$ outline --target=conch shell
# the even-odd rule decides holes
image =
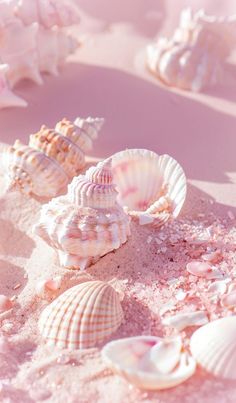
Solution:
[[[69,289],[58,297],[48,306],[44,310],[39,320],[39,328],[41,335],[48,345],[55,346],[72,350],[77,349],[85,349],[94,347],[102,342],[118,329],[124,319],[124,316],[120,301],[119,295],[110,284],[100,281],[88,281],[77,285]]]
[[[130,235],[129,218],[121,206],[116,203],[117,194],[111,169],[111,160],[107,160],[99,163],[96,167],[92,167],[84,174],[74,178],[72,182],[68,187],[68,193],[64,196],[56,198],[42,207],[40,218],[34,229],[37,234],[58,251],[60,264],[68,268],[83,270],[101,257],[118,248],[127,241],[128,236]]]
[[[65,190],[67,185],[75,175],[85,167],[85,150],[79,140],[80,136],[81,128],[68,121],[71,127],[73,125],[77,133],[77,138],[73,138],[68,133],[64,135],[54,130],[51,130],[44,126],[35,134],[30,135],[29,144],[28,146],[22,144],[17,140],[13,146],[9,148],[5,158],[8,171],[8,182],[9,188],[18,189],[27,194],[47,198],[54,197]],[[97,118],[89,118],[85,119],[79,118],[77,120],[83,123],[86,129],[81,134],[84,138],[85,132],[90,139],[90,126],[92,126],[92,132],[98,132],[101,127],[104,120]]]
[[[28,103],[21,98],[16,95],[10,90],[6,76],[6,74],[9,68],[9,66],[5,64],[0,64],[0,110],[1,108],[14,107],[26,107]]]
[[[226,60],[235,47],[236,29],[236,15],[228,17],[221,17],[207,16],[202,9],[193,15],[190,9],[184,9],[181,14],[179,26],[171,39],[161,38],[154,44],[147,46],[147,64],[152,73],[156,75],[167,85],[197,92],[202,90],[209,85],[214,85],[220,78]]]

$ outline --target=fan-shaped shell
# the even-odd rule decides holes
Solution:
[[[72,182],[69,186],[67,195],[53,199],[49,204],[44,205],[42,209],[40,218],[34,229],[36,233],[44,239],[49,244],[58,250],[61,265],[69,268],[84,269],[95,261],[100,257],[118,248],[125,242],[130,234],[129,218],[122,208],[116,201],[117,194],[113,180],[111,169],[111,161],[107,160],[100,163],[95,167],[91,167],[85,174],[74,178]]]
[[[12,148],[11,146],[5,156],[5,161],[8,171],[8,180],[9,188],[16,188],[21,190],[25,193],[42,197],[49,198],[54,197],[63,192],[73,176],[77,174],[85,165],[85,157],[83,147],[78,145],[79,141],[73,141],[73,136],[67,136],[42,126],[41,130],[34,134],[30,135],[29,146],[23,145],[17,140]],[[93,119],[89,118],[92,126]],[[94,121],[100,120],[95,117]]]
[[[207,371],[215,375],[225,379],[232,379],[236,380],[236,316],[229,317],[226,317],[212,322],[200,328],[195,332],[193,334],[190,341],[190,346],[191,352],[197,363]]]
[[[42,313],[39,322],[39,329],[43,338],[48,344],[62,348],[75,349],[83,349],[95,347],[102,342],[118,329],[124,319],[123,312],[120,302],[118,293],[108,284],[101,281],[89,281],[73,287],[66,291],[50,304]]]
[[[182,10],[179,26],[171,39],[161,38],[155,44],[147,46],[147,62],[149,69],[161,79],[167,85],[181,88],[187,90],[200,91],[207,86],[215,84],[222,73],[222,67],[224,62],[234,47],[236,32],[236,17],[219,18],[206,16],[202,10],[193,14],[190,9]]]
[[[146,223],[162,224],[172,217],[177,217],[183,205],[186,195],[186,178],[183,170],[179,164],[171,157],[167,155],[160,156],[151,151],[143,149],[129,149],[117,153],[112,156],[112,167],[115,181],[119,195],[118,200],[121,205],[127,207],[130,214],[134,217],[138,217],[141,224]]]
[[[163,354],[163,350],[159,351],[159,344],[163,344],[163,339],[151,336],[137,336],[113,341],[107,344],[102,351],[102,356],[112,370],[125,378],[130,383],[141,389],[154,390],[170,388],[176,386],[189,378],[194,374],[196,366],[195,360],[186,353],[179,351],[178,356],[174,358],[176,361],[176,366],[170,355]],[[165,368],[169,367],[168,372],[164,371],[160,372],[161,367]],[[176,355],[176,342],[173,350]],[[161,365],[168,361],[168,365]],[[169,366],[171,360],[173,365]]]

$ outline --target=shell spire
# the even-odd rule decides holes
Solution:
[[[78,174],[85,166],[85,156],[84,149],[79,146],[79,142],[74,142],[72,137],[66,136],[43,125],[37,133],[30,135],[28,146],[22,144],[18,141],[15,142],[14,146],[9,148],[6,157],[6,163],[8,170],[8,175],[9,189],[18,189],[27,194],[47,198],[55,197],[59,194],[64,192],[67,186],[74,176]]]
[[[95,167],[89,168],[85,175],[80,175],[74,178],[68,188],[68,192],[65,196],[59,197],[54,199],[42,208],[40,220],[35,227],[35,232],[45,240],[50,245],[55,248],[58,252],[61,265],[70,268],[79,269],[83,270],[101,257],[124,244],[130,234],[129,217],[117,202],[117,193],[113,179],[110,159],[101,162]]]

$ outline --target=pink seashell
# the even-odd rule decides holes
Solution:
[[[187,271],[191,274],[199,277],[203,277],[207,279],[218,279],[223,277],[223,275],[216,267],[212,266],[208,263],[199,261],[192,261],[186,265]]]
[[[120,247],[127,239],[130,234],[129,217],[120,206],[116,202],[117,194],[113,180],[111,168],[111,160],[106,160],[91,168],[85,174],[74,178],[72,182],[69,186],[67,195],[53,199],[49,204],[42,207],[40,220],[33,230],[40,236],[50,245],[58,251],[61,265],[69,268],[84,269],[102,256]]]
[[[223,256],[221,252],[217,250],[218,251],[215,251],[210,253],[204,254],[201,256],[203,260],[214,264],[221,262],[223,260]]]
[[[29,79],[38,84],[42,84],[42,78],[41,78],[38,66],[38,55],[36,45],[38,30],[38,24],[35,23],[26,28],[20,20],[14,20],[2,29],[1,37],[0,50],[1,58],[2,62],[9,65],[9,70],[6,74],[12,88],[18,81],[24,79]],[[17,41],[14,39],[17,38]]]
[[[231,316],[211,322],[208,324],[200,328],[195,332],[193,334],[190,341],[190,348],[193,356],[199,365],[209,372],[224,379],[231,379],[236,380],[236,316]]]
[[[43,126],[39,132],[30,136],[29,146],[23,145],[17,140],[12,148],[11,146],[5,156],[4,161],[8,171],[8,183],[9,189],[17,189],[27,194],[42,197],[49,198],[54,197],[65,191],[66,187],[74,175],[84,168],[85,164],[85,157],[83,145],[79,145],[68,135],[64,135],[49,129]],[[93,118],[84,119],[80,118],[80,122],[84,122],[84,137],[86,134],[92,143],[90,132],[92,131],[97,134],[103,123],[103,119]]]
[[[150,352],[150,359],[160,373],[167,374],[173,371],[178,364],[180,359],[182,346],[182,342],[181,337],[176,337],[168,339],[168,338],[162,340],[153,347]]]
[[[7,81],[6,74],[8,70],[9,72],[9,66],[5,64],[0,64],[0,110],[1,108],[14,107],[26,107],[27,103],[21,98],[14,94],[10,89]]]
[[[200,91],[208,85],[213,85],[218,81],[223,69],[223,65],[227,58],[234,48],[234,42],[236,35],[236,16],[221,18],[223,17],[205,16],[203,9],[193,14],[190,9],[184,9],[181,14],[179,26],[171,39],[162,38],[155,44],[147,46],[147,64],[152,73],[156,75],[167,85],[193,91]]]
[[[4,295],[0,295],[0,313],[6,312],[7,311],[11,309],[12,309],[13,305],[13,303],[9,298]]]
[[[63,0],[18,0],[17,5],[15,11],[16,15],[26,24],[28,25],[35,21],[41,24],[47,28],[51,28],[55,25],[60,26],[68,26],[79,22],[79,18],[77,8],[67,1]]]
[[[213,283],[210,284],[208,288],[208,292],[219,295],[223,295],[226,292],[227,288],[227,284],[225,280],[221,280],[223,281],[217,281]]]
[[[62,294],[49,305],[42,313],[39,322],[39,328],[41,335],[47,344],[58,347],[72,349],[70,350],[91,348],[101,343],[119,328],[124,318],[119,296],[115,290],[108,284],[101,281],[89,281],[73,287]]]
[[[232,291],[234,292],[230,292],[227,294],[222,296],[221,299],[221,304],[224,308],[225,307],[231,308],[236,307],[236,291]]]
[[[179,331],[181,331],[188,327],[195,326],[201,326],[207,323],[208,323],[208,317],[205,311],[195,311],[193,312],[181,313],[171,316],[166,317],[162,319],[162,324],[165,326],[169,326],[178,330]]]
[[[228,288],[228,292],[230,293],[236,291],[236,282],[235,281],[231,283],[230,283]]]
[[[112,156],[112,164],[115,181],[119,195],[118,200],[122,206],[126,206],[130,215],[139,219],[139,224],[144,225],[149,224],[160,225],[164,224],[168,219],[177,217],[183,205],[186,195],[186,179],[183,171],[179,164],[168,155],[159,156],[154,152],[142,149],[130,149],[120,152]]]
[[[114,372],[125,378],[128,382],[141,389],[152,390],[160,390],[174,387],[184,382],[194,374],[196,367],[195,360],[185,352],[179,352],[179,343],[173,343],[171,350],[174,351],[174,357],[171,358],[170,354],[162,351],[165,340],[152,336],[139,336],[116,340],[109,343],[102,349],[102,355],[104,360]],[[156,358],[160,359],[160,366],[157,362]],[[168,372],[163,371],[164,367]],[[159,366],[162,370],[159,372]]]
[[[36,294],[41,298],[46,298],[47,293],[51,293],[50,294],[60,289],[61,284],[61,280],[62,280],[60,276],[56,277],[58,278],[51,279],[47,279],[39,281],[36,286]]]

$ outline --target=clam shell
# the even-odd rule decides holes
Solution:
[[[175,366],[169,367],[170,371],[166,373],[160,372],[155,364],[155,356],[158,358],[157,352],[158,344],[163,342],[163,339],[152,336],[138,336],[136,337],[126,338],[110,342],[102,349],[102,355],[104,360],[114,372],[122,376],[130,383],[141,389],[151,390],[155,390],[171,388],[185,381],[194,374],[196,367],[195,360],[186,353],[180,353]],[[166,356],[158,356],[161,362],[165,363]]]
[[[39,320],[39,330],[46,343],[50,345],[73,350],[91,348],[101,343],[119,328],[124,318],[123,312],[118,293],[108,284],[101,281],[90,281],[74,286],[62,294],[47,307],[43,312]]]
[[[118,200],[122,206],[126,206],[130,215],[134,217],[138,217],[140,224],[152,224],[161,225],[169,219],[177,217],[183,205],[186,195],[186,178],[183,170],[179,164],[171,157],[167,155],[160,156],[153,152],[143,149],[129,149],[117,153],[112,156],[112,167],[115,181],[119,195]]]
[[[190,341],[190,346],[191,352],[197,363],[207,371],[216,376],[218,376],[224,379],[231,379],[236,380],[236,316],[232,316],[230,317],[226,317],[212,322],[200,328],[195,332],[193,334]]]

